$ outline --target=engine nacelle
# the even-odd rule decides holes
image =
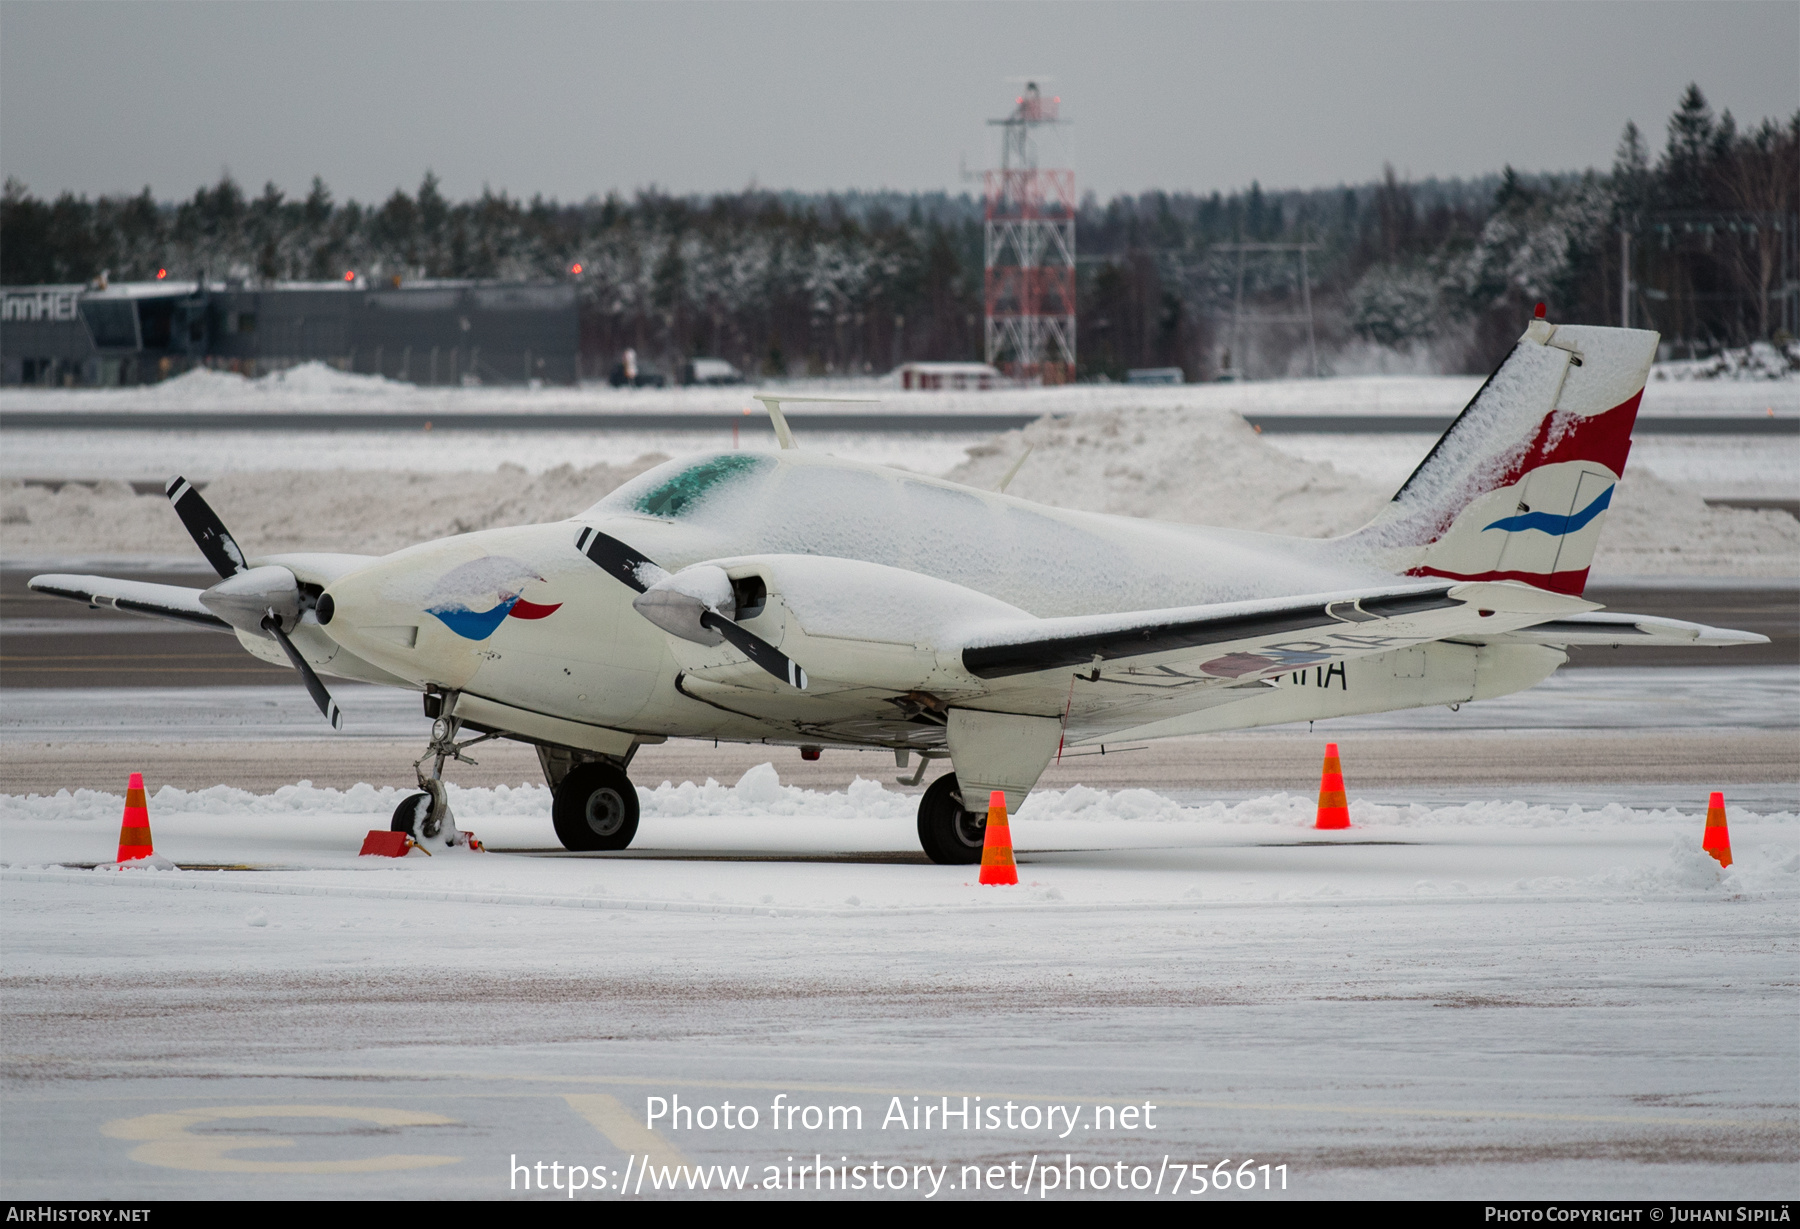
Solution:
[[[270,637],[262,626],[263,619],[272,611],[279,619],[284,630],[292,631],[300,619],[300,592],[295,574],[284,566],[266,565],[249,569],[224,579],[199,595],[198,602],[241,632],[264,638]]]
[[[736,618],[738,605],[731,577],[718,564],[702,563],[685,568],[658,581],[633,601],[633,607],[648,620],[672,635],[710,648],[723,642],[723,637],[716,631],[702,624],[702,616],[710,611],[731,620]]]
[[[976,590],[903,569],[849,559],[802,555],[758,555],[711,560],[676,573],[670,581],[709,569],[690,586],[669,587],[658,601],[665,612],[678,603],[675,593],[687,592],[695,627],[704,606],[694,592],[705,582],[707,596],[722,602],[717,578],[722,575],[731,585],[736,621],[798,662],[815,682],[831,680],[903,691],[926,686],[944,687],[967,681],[960,665],[960,645],[987,622],[1029,619],[1028,613]],[[677,647],[676,656],[692,675],[760,688],[765,682],[729,648],[709,654]],[[658,620],[659,625],[694,643],[705,643]]]

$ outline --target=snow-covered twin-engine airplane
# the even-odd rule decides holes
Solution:
[[[622,850],[637,831],[639,798],[626,773],[639,746],[678,738],[893,750],[898,764],[948,758],[953,769],[926,789],[917,814],[921,846],[936,863],[977,862],[990,790],[1017,807],[1061,747],[1164,737],[1485,699],[1532,687],[1565,662],[1567,645],[1736,645],[1764,638],[1680,621],[1601,611],[1580,596],[1626,456],[1657,333],[1550,323],[1540,315],[1379,516],[1346,537],[1310,540],[1065,510],[932,478],[794,449],[776,394],[765,397],[782,449],[700,455],[649,470],[568,522],[479,531],[376,556],[310,553],[248,558],[193,487],[178,477],[168,488],[175,509],[222,580],[206,591],[85,576],[39,575],[33,590],[232,632],[252,655],[294,667],[334,727],[342,720],[320,674],[420,691],[433,728],[413,794],[393,821],[423,840],[454,840],[441,771],[472,743],[499,736],[535,745],[552,792],[554,830],[570,850]]]

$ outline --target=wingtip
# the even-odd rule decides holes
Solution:
[[[1738,647],[1770,643],[1770,637],[1759,633],[1729,629],[1722,629],[1707,627],[1696,636],[1694,643],[1696,647]]]

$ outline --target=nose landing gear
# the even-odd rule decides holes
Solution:
[[[467,843],[467,836],[458,830],[449,803],[442,773],[446,760],[452,759],[475,766],[478,762],[463,754],[464,749],[499,736],[490,732],[457,744],[455,740],[462,723],[453,717],[439,716],[433,722],[427,751],[414,764],[421,792],[405,797],[393,813],[389,830],[408,833],[424,847],[451,847]],[[423,768],[427,760],[434,761],[430,775]]]

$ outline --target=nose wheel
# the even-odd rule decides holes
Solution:
[[[635,835],[639,821],[639,801],[636,789],[622,769],[604,762],[579,764],[569,771],[554,791],[552,813],[556,834],[565,848],[574,851],[606,851],[627,849]]]

